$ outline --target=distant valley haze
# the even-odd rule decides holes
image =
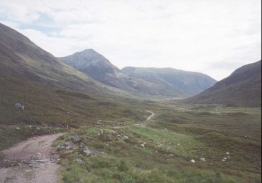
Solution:
[[[112,1],[98,0],[82,1],[78,0],[72,1],[68,0],[63,2],[57,1],[38,0],[34,1],[29,0],[17,1],[1,0],[0,5],[0,22],[18,31],[42,48],[57,57],[64,57],[88,49],[93,49],[104,56],[114,65],[120,69],[128,66],[137,67],[172,68],[206,74],[218,81],[229,76],[235,70],[243,65],[255,62],[261,59],[261,0],[204,1],[175,1],[171,0],[137,1]]]

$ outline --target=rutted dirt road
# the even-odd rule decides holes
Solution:
[[[16,145],[9,149],[2,151],[6,162],[9,162],[10,165],[14,164],[16,166],[5,168],[0,168],[0,183],[54,183],[58,181],[57,172],[60,166],[55,163],[56,158],[55,149],[51,147],[51,145],[55,139],[64,134],[62,133],[58,134],[48,135],[31,138]]]

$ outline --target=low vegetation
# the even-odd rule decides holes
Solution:
[[[0,150],[5,149],[20,141],[32,136],[62,132],[67,132],[64,136],[60,137],[54,145],[58,145],[68,140],[70,135],[77,134],[90,150],[95,150],[99,154],[88,157],[84,156],[77,148],[71,152],[61,151],[61,159],[59,163],[62,165],[61,175],[63,182],[118,182],[122,183],[171,182],[261,182],[261,108],[228,107],[217,105],[188,105],[177,103],[173,101],[137,99],[92,95],[56,87],[46,86],[31,82],[22,83],[14,78],[1,77],[1,83],[8,83],[7,87],[0,89],[1,95],[6,97],[0,101],[1,111],[0,131],[1,143]],[[17,101],[25,105],[25,110],[18,109],[13,106]],[[150,114],[148,110],[153,111],[156,115],[149,121],[145,121]]]
[[[151,121],[145,122],[132,121],[136,124],[121,125],[116,123],[106,123],[102,121],[97,123],[92,127],[86,127],[79,129],[72,129],[64,136],[57,140],[56,145],[68,140],[70,135],[78,134],[89,149],[99,151],[98,155],[86,157],[77,149],[71,152],[62,152],[62,159],[60,162],[63,168],[61,174],[64,182],[110,182],[133,183],[159,182],[261,182],[261,140],[259,137],[261,134],[260,109],[254,108],[227,108],[221,107],[216,111],[217,106],[180,106],[170,105],[166,104],[159,104],[158,108],[154,107],[156,115]],[[144,110],[144,114],[149,114]],[[194,159],[194,163],[190,162]]]

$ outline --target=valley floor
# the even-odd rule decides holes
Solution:
[[[222,183],[241,183],[252,182],[257,183],[261,182],[261,108],[253,108],[228,107],[219,105],[186,105],[169,102],[146,102],[138,107],[124,113],[128,117],[135,113],[140,114],[138,120],[125,120],[101,118],[96,121],[92,120],[78,128],[63,128],[68,132],[52,135],[48,135],[31,138],[3,151],[4,157],[2,167],[9,167],[0,169],[0,182],[7,183],[25,182],[34,183],[49,182],[51,183],[60,182],[70,183],[74,182],[87,183],[97,182],[102,183],[174,183],[185,183],[189,182],[196,183],[207,183],[211,182]],[[59,155],[51,146],[52,142],[55,147],[71,142],[72,147],[59,150]],[[82,150],[84,143],[92,153],[87,156]],[[28,128],[20,126],[20,132]],[[76,141],[71,139],[76,136],[80,139]],[[59,158],[59,166],[55,163]]]

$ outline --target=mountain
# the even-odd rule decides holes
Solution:
[[[87,76],[63,63],[56,58],[52,55],[39,47],[32,42],[26,37],[14,30],[0,23],[0,60],[1,58],[0,66],[0,70],[1,76],[10,76],[25,80],[39,82],[47,84],[53,86],[59,86],[72,89],[81,89],[86,90],[95,91],[95,82]]]
[[[78,52],[72,55],[60,58],[59,59],[65,63],[86,74],[92,78],[100,82],[110,86],[118,88],[137,94],[161,95],[168,96],[176,96],[180,97],[183,96],[183,92],[169,84],[153,78],[143,78],[133,75],[128,74],[122,71],[112,64],[111,65],[110,61],[103,56],[92,49],[87,49],[81,52]]]
[[[26,37],[18,32],[0,23],[0,94],[1,98],[0,103],[0,125],[3,123],[11,124],[16,123],[25,123],[30,124],[43,122],[53,124],[61,124],[65,123],[73,125],[81,123],[86,123],[88,119],[95,119],[99,118],[105,114],[105,110],[108,106],[100,104],[103,100],[104,103],[108,98],[112,99],[119,94],[124,94],[124,92],[102,84],[94,80],[81,72],[62,62],[49,53],[42,49],[32,42]],[[25,105],[24,111],[16,110],[14,106],[17,102]]]
[[[200,94],[191,98],[185,100],[185,102],[195,103],[210,104],[220,104],[236,106],[244,106],[257,107],[261,106],[261,61],[259,61],[254,63],[242,66],[236,70],[228,77],[222,80],[217,83],[212,87]]]
[[[208,88],[212,86],[216,83],[216,80],[206,75],[201,73],[179,70],[171,68],[151,68],[131,67],[126,67],[121,70],[129,74],[131,74],[144,78],[150,78],[154,79],[159,80],[168,84],[169,84],[183,92],[185,96],[192,96],[200,93]]]

